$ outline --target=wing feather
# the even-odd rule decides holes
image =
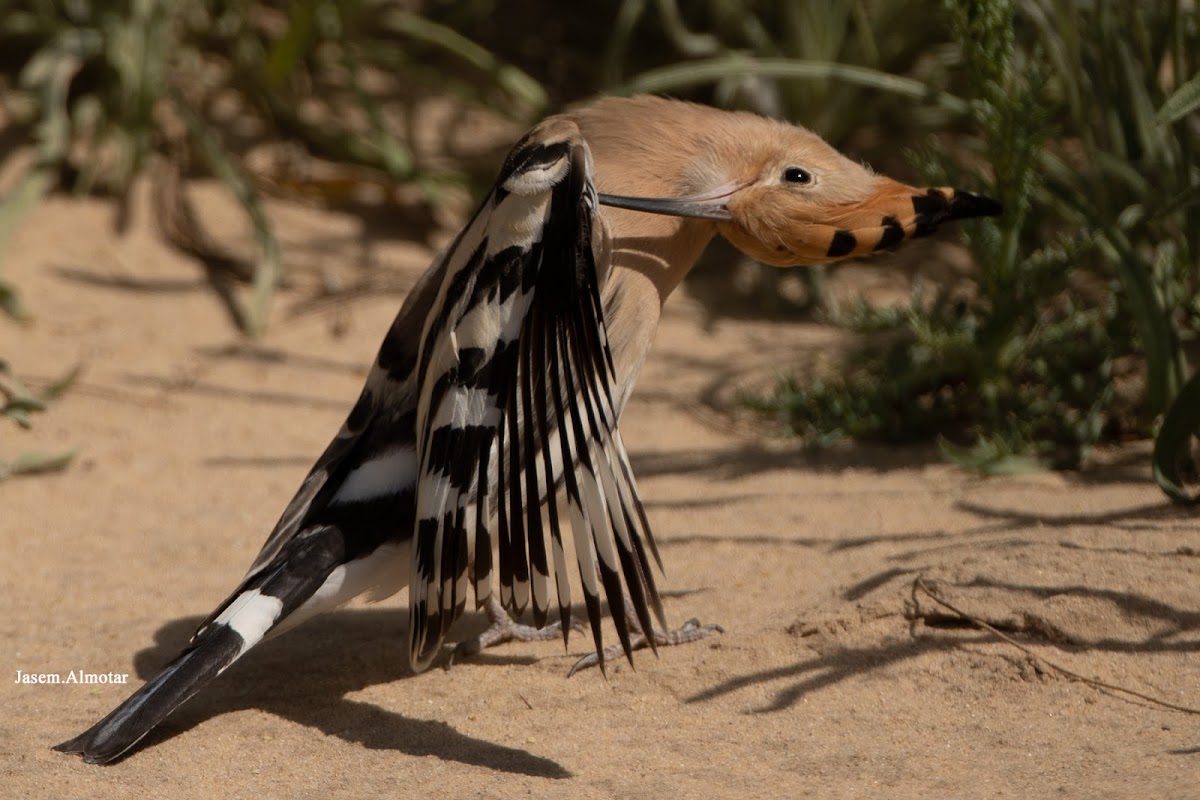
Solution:
[[[602,654],[601,599],[607,598],[622,647],[632,658],[624,595],[628,589],[633,612],[644,627],[663,612],[643,542],[657,555],[617,425],[619,409],[614,402],[615,373],[606,330],[591,237],[596,201],[587,147],[573,123],[552,118],[515,146],[492,193],[446,257],[446,266],[417,349],[417,509],[410,584],[410,660],[417,670],[428,664],[463,609],[472,569],[477,605],[490,596],[492,571],[497,569],[501,604],[518,616],[531,603],[535,622],[543,626],[556,603],[567,641],[572,601],[561,515],[569,520],[577,569],[596,650]],[[493,564],[491,549],[494,538],[499,555]]]
[[[507,405],[508,425],[505,429],[508,459],[506,483],[508,487],[509,517],[509,561],[511,568],[511,591],[512,605],[508,607],[519,617],[529,603],[529,572],[526,554],[527,549],[525,533],[525,507],[527,502],[522,477],[521,429],[518,406],[514,398],[509,398]],[[517,371],[514,363],[513,372]]]
[[[477,484],[475,502],[474,575],[474,587],[477,609],[483,607],[491,595],[493,562],[492,557],[493,544],[489,519],[488,499],[490,495],[489,470],[485,467],[477,470]],[[487,465],[490,461],[495,435],[495,431],[490,431],[484,436],[480,438],[477,464]]]
[[[544,391],[534,393],[534,408],[533,425],[539,434],[541,448],[542,466],[549,526],[549,535],[561,629],[564,639],[564,646],[568,646],[571,627],[572,601],[557,500],[557,489],[562,477],[561,462],[556,463],[553,442],[558,436],[551,421],[562,418],[561,401],[555,405],[555,416],[551,417],[548,406],[548,396],[560,398],[562,393],[557,353],[557,326],[547,329],[547,325],[538,325],[534,321],[534,363],[546,365]],[[548,338],[552,346],[548,348]]]
[[[530,322],[527,335],[522,335],[520,344],[521,362],[519,370],[520,400],[521,417],[524,421],[522,441],[524,484],[524,497],[538,499],[541,495],[540,486],[544,484],[538,475],[537,418],[533,397],[535,393],[542,394],[544,388],[538,378],[542,371],[533,361],[534,340],[540,335],[542,309],[537,303],[530,310]],[[546,625],[549,609],[549,566],[547,558],[545,534],[542,528],[541,505],[536,501],[526,503],[531,593],[535,626],[540,628]]]

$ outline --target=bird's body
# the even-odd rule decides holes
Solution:
[[[570,561],[574,560],[601,667],[600,599],[607,598],[624,651],[640,630],[654,646],[652,616],[666,627],[650,564],[657,556],[617,424],[654,336],[663,303],[718,231],[750,255],[771,263],[817,263],[890,246],[952,218],[996,212],[989,201],[952,190],[916,190],[866,171],[804,129],[746,114],[648,97],[608,100],[544,121],[516,145],[480,210],[412,290],[385,338],[359,400],[288,506],[241,584],[203,623],[184,653],[97,725],[57,748],[99,763],[120,757],[169,713],[258,642],[361,594],[379,600],[407,586],[410,600],[410,662],[416,670],[428,665],[473,593],[478,606],[496,607],[492,573],[498,574],[498,603],[515,616],[530,607],[540,628],[556,606],[565,638],[571,627]]]

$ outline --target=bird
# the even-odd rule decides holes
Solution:
[[[409,665],[417,672],[443,652],[448,630],[471,600],[493,620],[489,629],[454,652],[466,655],[506,639],[569,635],[574,628],[571,571],[576,571],[595,650],[590,660],[603,670],[608,656],[601,633],[601,601],[607,599],[621,652],[692,641],[719,628],[694,622],[669,632],[655,576],[663,568],[618,423],[654,337],[664,303],[715,236],[722,236],[748,256],[771,265],[817,264],[875,253],[934,231],[942,222],[1001,213],[998,202],[950,187],[918,188],[878,175],[798,124],[656,96],[606,97],[543,120],[514,145],[477,211],[408,294],[344,423],[300,485],[238,587],[203,621],[182,653],[93,727],[53,748],[99,764],[122,758],[171,712],[261,641],[362,594],[374,601],[409,589]],[[533,626],[515,623],[531,610]]]

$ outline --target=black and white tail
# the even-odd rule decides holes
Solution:
[[[341,533],[328,525],[302,532],[290,542],[271,568],[257,574],[240,587],[197,632],[186,650],[149,682],[92,727],[77,736],[54,747],[57,751],[81,754],[88,763],[109,763],[128,751],[168,715],[268,635],[310,599],[342,561]]]

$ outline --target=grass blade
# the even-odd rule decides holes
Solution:
[[[24,454],[18,457],[15,461],[9,462],[0,461],[0,480],[19,475],[30,475],[61,471],[68,466],[78,453],[74,450],[53,454],[34,452]]]
[[[1158,122],[1162,124],[1173,123],[1194,112],[1200,108],[1200,73],[1176,89],[1160,108],[1157,113]]]
[[[29,317],[15,288],[3,279],[4,256],[10,238],[20,220],[51,191],[56,181],[56,172],[51,166],[35,166],[25,173],[17,186],[0,202],[0,309],[17,321],[26,322]]]
[[[232,191],[249,218],[260,248],[260,257],[255,268],[253,280],[253,300],[249,311],[242,310],[238,316],[244,331],[251,336],[260,336],[266,327],[275,290],[279,283],[281,274],[279,245],[272,226],[262,206],[261,200],[240,168],[221,144],[209,125],[176,93],[171,93],[174,104],[186,123],[189,135],[205,159],[213,174]]]
[[[617,91],[622,94],[662,93],[736,77],[754,76],[785,79],[814,80],[837,80],[902,96],[931,101],[955,113],[965,113],[969,106],[963,99],[935,88],[921,81],[860,66],[817,61],[782,59],[752,59],[740,56],[723,56],[716,58],[690,61],[644,72],[632,79]]]
[[[528,104],[531,113],[539,114],[550,104],[546,91],[540,83],[525,72],[510,64],[504,63],[488,50],[450,28],[411,12],[395,11],[384,16],[380,22],[384,27],[411,38],[437,47],[460,58],[491,77],[504,91]]]
[[[1154,478],[1160,487],[1172,500],[1183,503],[1195,503],[1200,501],[1200,493],[1189,492],[1184,475],[1185,469],[1195,473],[1197,466],[1191,455],[1191,441],[1193,436],[1200,436],[1200,372],[1197,372],[1180,391],[1164,418],[1156,439],[1152,461]]]

